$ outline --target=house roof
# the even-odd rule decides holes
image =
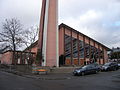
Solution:
[[[91,40],[95,41],[95,42],[104,47],[109,51],[111,51],[111,49],[106,46],[95,40],[90,37],[89,37],[86,35],[78,31],[67,25],[63,23],[62,22],[59,26],[59,31],[61,27],[62,28],[63,27],[73,31],[82,35],[90,39]]]
[[[19,52],[23,53],[27,53],[36,54],[32,52],[30,52],[20,51],[14,51],[17,52],[21,53]],[[13,50],[8,50],[4,52],[1,53],[3,54],[9,52],[13,52]]]
[[[22,51],[25,51],[34,47],[38,44],[38,40],[32,44],[24,50]]]
[[[0,54],[4,53],[5,51],[9,50],[9,46],[8,46],[4,47],[4,48],[0,50]]]

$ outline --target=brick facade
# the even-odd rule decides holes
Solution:
[[[74,42],[72,41],[72,38],[76,39],[77,41],[76,41],[77,42],[76,45],[77,45],[77,50],[79,51],[80,50],[80,46],[78,46],[80,44],[78,42],[80,40],[80,41],[83,41],[83,46],[85,43],[88,44],[89,46],[92,46],[95,47],[95,50],[93,50],[94,52],[97,52],[97,50],[96,49],[100,50],[100,51],[98,51],[98,57],[96,61],[97,63],[99,63],[99,64],[104,64],[105,63],[108,62],[108,55],[107,55],[107,51],[110,50],[110,49],[100,43],[92,39],[93,39],[77,31],[70,27],[64,24],[62,24],[59,26],[59,56],[61,56],[62,55],[65,56],[66,53],[66,48],[65,47],[66,47],[65,34],[71,37],[70,40],[71,41],[70,43],[70,46],[69,47],[70,47],[70,53],[75,53],[72,51],[73,50],[73,48],[71,48],[71,47],[73,47],[74,44]],[[75,59],[73,54],[70,54],[70,56],[69,57],[65,57],[65,60],[63,61],[64,62],[63,65],[69,65],[70,66],[70,65],[81,65],[81,66],[90,63],[90,60],[91,59],[90,57],[92,53],[92,48],[87,49],[89,50],[89,56],[87,58],[86,55],[84,55],[83,57],[80,57],[81,56],[81,52],[78,52],[77,57]],[[1,57],[1,63],[3,63],[3,64],[12,64],[12,52],[7,52],[2,55],[2,57]],[[35,43],[29,47],[29,49],[28,48],[26,50],[24,50],[24,52],[28,52],[31,51],[32,53],[34,53],[34,59],[35,59],[37,53],[37,49],[38,49],[37,47],[38,47],[38,41],[36,41]],[[22,61],[20,60],[20,62],[21,64],[25,64],[25,60]],[[85,46],[83,47],[84,48],[84,54],[86,54],[86,52],[85,52]],[[21,57],[20,59],[23,58]],[[101,53],[100,51],[102,51]],[[26,56],[23,56],[26,57]],[[48,44],[49,45],[49,44]],[[31,47],[31,48],[30,47]],[[71,56],[72,55],[72,56]],[[51,63],[52,63],[52,62]]]
[[[26,64],[32,64],[32,62],[34,62],[36,56],[35,53],[24,52],[18,51],[15,52],[15,60],[13,60],[13,52],[11,51],[7,51],[3,53],[1,59],[1,64],[16,64],[14,63],[19,64],[23,64],[21,65]]]

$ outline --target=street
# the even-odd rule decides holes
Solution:
[[[120,90],[120,70],[116,70],[118,71],[104,72],[100,72],[99,74],[95,74],[83,76],[72,76],[72,74],[61,74],[49,75],[49,74],[44,77],[50,78],[59,77],[56,79],[47,79],[45,80],[33,78],[29,78],[21,76],[15,75],[14,74],[1,71],[0,72],[0,90]],[[62,79],[62,77],[66,77],[66,79]],[[38,77],[43,77],[44,75],[40,76]]]

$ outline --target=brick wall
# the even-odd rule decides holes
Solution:
[[[3,54],[1,58],[1,64],[12,64],[12,52],[7,52]]]

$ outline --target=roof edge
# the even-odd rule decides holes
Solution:
[[[63,23],[62,22],[59,26],[59,30],[60,29],[63,27],[70,29],[76,32],[81,34],[86,37],[89,38],[99,44],[106,48],[109,52],[110,51],[113,50],[109,48],[103,44],[102,44],[99,42],[84,34],[80,32],[69,26]]]

